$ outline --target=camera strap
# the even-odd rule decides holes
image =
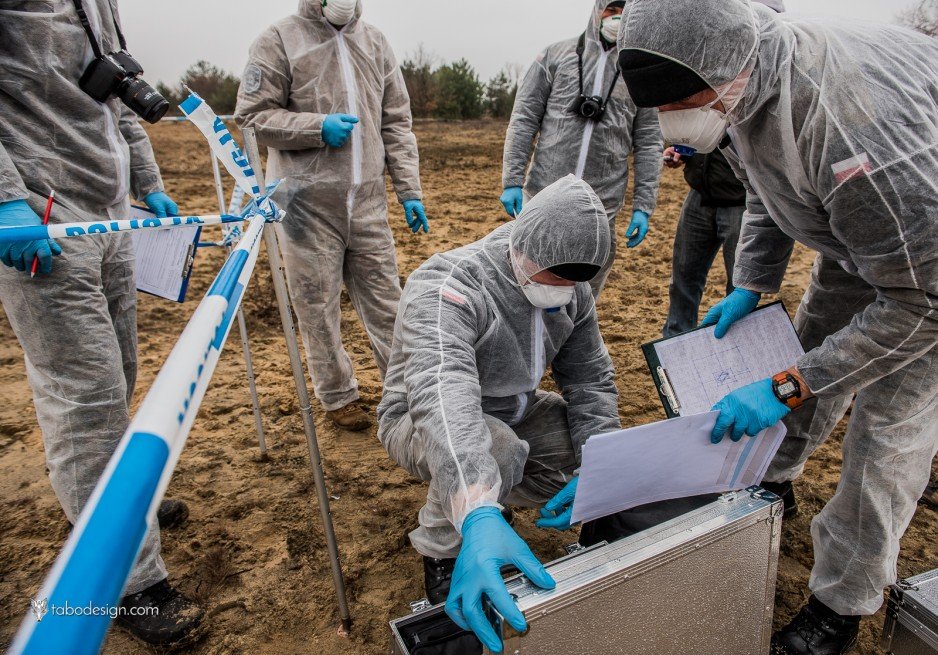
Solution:
[[[99,43],[94,33],[87,15],[83,6],[82,0],[72,0],[81,24],[89,39],[94,54],[97,59],[103,58],[103,54]],[[116,19],[112,5],[108,2],[112,20],[118,39],[121,49],[126,50],[127,48],[125,39]]]
[[[586,46],[586,34],[585,32],[580,35],[577,45],[576,52],[578,58],[579,76],[579,89],[581,98],[586,97],[584,93],[583,66],[583,58]],[[613,94],[618,83],[620,75],[620,70],[617,63],[615,70],[613,81],[602,103],[602,108],[605,109]]]

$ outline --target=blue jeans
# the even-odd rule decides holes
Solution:
[[[667,338],[690,330],[697,326],[700,303],[710,269],[722,245],[727,278],[726,294],[733,292],[732,274],[735,263],[735,253],[745,206],[718,208],[701,206],[701,196],[696,190],[691,189],[684,203],[675,239],[672,263],[672,275],[669,290],[670,303],[667,320],[662,335]]]

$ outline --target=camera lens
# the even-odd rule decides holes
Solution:
[[[601,109],[600,105],[590,98],[585,100],[581,106],[581,114],[584,118],[591,119],[595,119],[599,114]]]
[[[156,123],[169,111],[169,104],[161,94],[143,80],[135,77],[128,77],[120,89],[118,94],[123,103],[143,119],[150,123]]]

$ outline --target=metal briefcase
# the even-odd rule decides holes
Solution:
[[[558,586],[549,592],[537,588],[520,575],[507,580],[507,586],[528,621],[528,632],[518,635],[492,611],[493,623],[503,636],[506,655],[636,655],[764,655],[769,651],[783,507],[779,498],[755,486],[745,491],[725,494],[714,503],[613,544],[600,544],[546,565]],[[391,622],[392,655],[481,655],[482,646],[447,619],[441,604]]]
[[[901,581],[890,588],[882,645],[884,650],[891,655],[938,655],[938,569]]]

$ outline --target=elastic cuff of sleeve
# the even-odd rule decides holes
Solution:
[[[735,287],[761,294],[775,294],[780,290],[781,282],[777,277],[774,271],[759,271],[755,269],[738,266],[734,270],[733,281]]]
[[[524,188],[524,184],[525,182],[524,178],[503,178],[503,189],[514,188]]]
[[[18,200],[28,200],[30,195],[27,191],[15,190],[8,193],[0,193],[0,204],[17,201]]]
[[[454,522],[454,527],[461,536],[462,534],[462,527],[466,518],[470,514],[474,511],[483,507],[494,507],[500,511],[504,509],[502,505],[496,502],[488,501],[480,501],[479,503],[468,507],[462,517],[459,517],[458,522]]]
[[[397,196],[399,203],[402,204],[405,202],[415,200],[423,202],[422,193],[418,191],[408,191],[406,192],[398,193]]]

